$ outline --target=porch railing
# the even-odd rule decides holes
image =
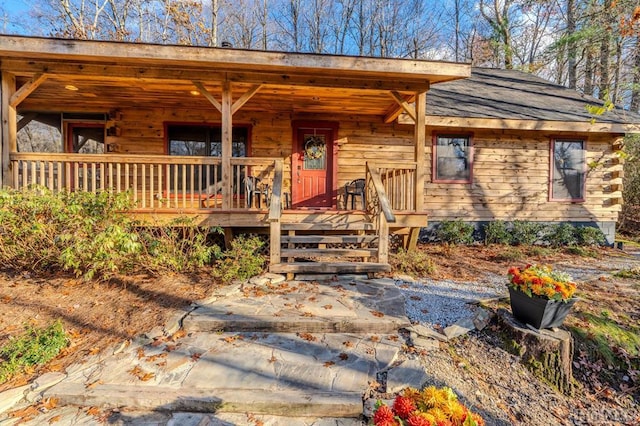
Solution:
[[[422,189],[416,187],[416,163],[406,162],[386,162],[382,163],[376,163],[370,164],[372,169],[377,169],[391,208],[396,211],[405,211],[414,212],[416,209],[416,196],[422,196]],[[418,193],[416,193],[416,189],[419,189]]]
[[[95,192],[99,191],[130,192],[136,207],[142,209],[222,209],[222,179],[220,158],[183,156],[149,155],[93,154],[89,155],[73,154],[11,153],[10,160],[13,188],[20,189],[35,185],[44,186],[55,192],[66,190]],[[251,177],[259,180],[259,186],[272,188],[276,161],[272,158],[243,157],[231,159],[232,173],[232,191],[228,209],[250,209],[258,206],[255,194],[247,194],[246,178]],[[254,179],[251,189],[256,185]]]
[[[377,229],[378,239],[378,262],[383,263],[388,263],[389,245],[389,223],[394,223],[396,219],[382,181],[379,169],[368,163],[366,165],[365,191],[366,189],[367,210],[373,218]]]

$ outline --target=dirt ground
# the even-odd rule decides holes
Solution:
[[[82,361],[85,355],[99,352],[117,343],[131,339],[163,323],[181,308],[189,305],[191,301],[205,297],[215,284],[208,270],[193,276],[180,275],[159,277],[131,276],[104,283],[89,283],[67,276],[37,277],[0,271],[0,344],[24,330],[24,324],[43,326],[61,318],[72,343],[64,353],[46,366],[20,376],[0,386],[0,391],[23,384],[46,371],[58,371],[73,363]],[[638,399],[638,376],[623,382],[602,380],[597,370],[608,367],[588,362],[581,363],[580,348],[576,348],[575,376],[578,382],[578,392],[571,398],[559,394],[528,373],[513,356],[502,350],[491,327],[458,340],[428,360],[437,373],[434,384],[450,386],[465,395],[471,405],[502,413],[499,418],[494,418],[487,424],[640,424],[640,411]],[[449,247],[437,245],[425,245],[420,248],[428,254],[437,268],[433,277],[470,281],[488,272],[505,275],[509,266],[528,262],[569,264],[576,268],[590,267],[622,255],[618,250],[600,249],[596,258],[575,256],[561,252],[524,252],[522,258],[514,259],[513,248],[476,246],[466,247]],[[578,310],[600,313],[604,311],[613,318],[620,318],[635,327],[640,327],[640,291],[638,280],[612,277],[610,273],[603,273],[602,277],[580,284],[580,290],[589,296],[590,303],[575,306]]]
[[[213,284],[212,279],[204,273],[200,276],[187,276],[183,275],[159,277],[131,276],[109,282],[87,282],[68,276],[32,277],[27,273],[14,274],[3,270],[0,274],[0,345],[24,331],[26,323],[40,328],[49,325],[58,318],[62,320],[71,344],[63,354],[47,365],[0,385],[0,391],[24,384],[44,372],[64,370],[66,366],[81,361],[85,355],[98,353],[111,345],[131,339],[162,324],[182,307],[188,306],[192,301],[204,297]]]

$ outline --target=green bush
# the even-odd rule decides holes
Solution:
[[[497,220],[484,225],[485,239],[485,244],[511,244],[512,240],[512,235],[505,222],[501,220]]]
[[[230,282],[235,279],[239,279],[243,280],[259,274],[263,272],[266,261],[265,256],[261,254],[261,249],[265,242],[255,235],[245,236],[236,237],[231,243],[231,248],[221,253],[220,257],[214,265],[213,276],[224,282]]]
[[[572,225],[568,223],[561,223],[548,226],[548,231],[545,236],[544,240],[554,247],[568,246],[572,246],[576,245],[578,241],[576,233],[576,228]]]
[[[576,232],[578,244],[586,246],[591,246],[602,245],[606,244],[606,238],[604,234],[600,228],[589,226],[582,226],[576,228]]]
[[[419,250],[406,251],[403,249],[399,249],[397,253],[390,256],[390,262],[394,270],[400,273],[406,274],[417,278],[429,276],[434,273],[436,269],[434,264],[427,254]]]
[[[0,350],[0,384],[5,382],[15,375],[21,372],[26,368],[42,365],[56,357],[60,352],[64,348],[68,345],[68,340],[64,331],[61,321],[59,319],[48,327],[42,328],[35,328],[31,326],[27,326],[25,332],[20,336],[9,340]]]
[[[130,208],[130,198],[127,193],[116,194],[101,192],[97,194],[80,192],[73,193],[65,192],[54,193],[44,188],[37,187],[26,191],[0,191],[0,260],[7,266],[35,271],[54,269],[70,270],[89,279],[95,275],[108,276],[127,268],[135,259],[142,247],[136,234],[132,231],[133,221],[122,213]]]
[[[526,256],[521,249],[514,247],[507,247],[497,254],[494,258],[499,261],[507,261],[512,262],[521,260]]]
[[[462,220],[458,219],[459,220],[450,221],[446,220],[441,222],[437,231],[437,236],[440,241],[455,244],[471,244],[473,241],[473,236],[474,228],[471,224],[463,222]]]
[[[158,273],[164,271],[185,272],[211,264],[214,259],[220,258],[222,253],[220,247],[214,244],[209,244],[207,238],[210,232],[221,233],[221,228],[196,227],[192,218],[178,218],[171,222],[168,226],[139,229],[139,233],[145,249],[141,264],[150,271]]]
[[[521,221],[518,220],[514,221],[513,220],[512,231],[513,244],[518,245],[532,245],[538,241],[539,235],[544,228],[541,224],[529,221]]]
[[[186,219],[181,219],[162,228],[143,228],[127,214],[132,206],[130,193],[100,192],[96,194],[83,192],[62,192],[54,193],[44,188],[36,187],[26,191],[0,191],[0,261],[3,266],[36,272],[51,270],[66,270],[88,279],[96,277],[103,279],[138,269],[151,272],[170,271],[185,271],[210,263],[219,252],[219,248],[207,244],[208,228],[198,228]]]

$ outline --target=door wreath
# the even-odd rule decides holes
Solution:
[[[313,160],[322,159],[326,152],[326,145],[323,139],[317,136],[309,136],[305,143],[304,154],[306,159]]]

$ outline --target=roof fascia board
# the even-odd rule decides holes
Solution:
[[[470,77],[471,68],[469,64],[415,60],[294,53],[238,50],[238,49],[128,43],[118,42],[55,39],[47,38],[0,35],[0,57],[11,57],[24,58],[35,57],[41,59],[82,60],[100,63],[127,63],[154,66],[173,64],[192,64],[200,66],[224,66],[239,69],[261,69],[275,71],[299,70],[314,72],[338,71],[347,75],[376,76],[388,78],[430,76],[434,78],[441,77],[447,80]]]
[[[640,124],[626,124],[597,122],[593,123],[587,122],[577,122],[530,120],[507,119],[491,118],[472,118],[440,116],[434,116],[426,115],[426,122],[427,126],[440,127],[449,127],[479,129],[491,129],[506,130],[574,132],[597,133],[640,133]],[[398,118],[398,124],[414,124],[413,120],[406,114],[401,114]]]

